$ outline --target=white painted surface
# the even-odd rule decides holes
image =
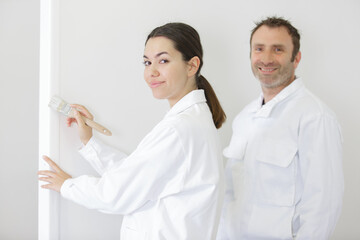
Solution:
[[[39,0],[0,0],[0,127],[0,230],[0,239],[9,240],[15,240],[20,239],[33,240],[37,239],[37,203],[38,183],[36,174],[38,166],[38,100],[39,86],[38,82],[39,72]]]
[[[38,164],[40,170],[50,169],[42,158],[42,155],[50,156],[56,160],[59,159],[59,121],[58,114],[50,109],[48,105],[49,100],[54,94],[58,92],[58,43],[58,22],[59,4],[58,0],[40,0],[40,45],[39,60],[40,64],[39,73],[39,151]],[[58,239],[59,234],[59,202],[60,196],[55,192],[40,188],[38,194],[38,240]],[[43,184],[43,182],[39,182],[39,186]]]
[[[303,35],[301,41],[302,59],[296,75],[302,76],[307,87],[325,101],[337,114],[344,131],[344,163],[346,186],[343,214],[332,239],[351,239],[360,234],[356,224],[355,211],[359,212],[360,192],[355,184],[360,182],[356,169],[360,167],[356,146],[360,133],[358,112],[354,113],[356,93],[359,89],[359,75],[356,73],[359,51],[360,30],[356,25],[359,20],[360,3],[355,1],[189,1],[104,1],[62,1],[60,9],[60,91],[62,96],[69,101],[84,104],[90,108],[98,121],[109,127],[115,135],[111,138],[102,137],[105,141],[130,153],[144,135],[159,121],[168,109],[167,102],[154,100],[142,77],[143,66],[141,65],[145,38],[153,28],[169,21],[183,21],[195,27],[201,35],[205,56],[202,74],[211,82],[228,115],[228,121],[220,131],[223,147],[227,144],[231,135],[231,123],[235,115],[249,102],[258,96],[260,89],[251,72],[249,57],[249,36],[254,22],[266,16],[275,14],[290,19]],[[113,237],[107,239],[117,239],[119,221],[117,217],[109,218],[110,226],[101,216],[65,201],[61,201],[61,222],[69,221],[73,215],[77,219],[91,215],[98,217],[99,230],[75,221],[62,229],[67,236],[80,231],[91,232],[90,236],[97,234],[113,232]],[[76,149],[79,145],[76,135],[75,129],[66,129],[63,122],[60,126],[60,148],[62,165],[75,176],[90,171],[87,166],[76,153]]]
[[[360,213],[360,191],[357,185],[360,181],[358,171],[360,164],[357,148],[360,133],[357,95],[360,88],[360,78],[357,72],[360,52],[360,29],[357,25],[360,21],[360,2],[355,0],[336,1],[287,1],[283,0],[265,1],[213,1],[201,0],[167,1],[163,0],[147,1],[126,1],[62,0],[59,9],[59,34],[54,41],[59,41],[59,71],[56,75],[59,79],[59,92],[65,100],[84,104],[93,112],[97,120],[112,130],[113,137],[100,137],[105,141],[130,153],[143,137],[162,117],[168,109],[167,102],[154,100],[142,77],[142,57],[145,38],[154,27],[169,21],[183,21],[192,25],[199,31],[205,52],[203,74],[213,85],[228,115],[228,121],[220,131],[223,145],[227,144],[231,135],[231,122],[236,114],[250,101],[258,96],[260,89],[251,72],[249,58],[249,34],[254,22],[266,16],[275,14],[289,18],[302,34],[301,46],[302,60],[297,72],[303,79],[308,88],[324,100],[336,113],[343,128],[344,146],[345,195],[343,212],[334,235],[331,239],[356,239],[360,234],[357,217]],[[38,128],[38,76],[40,2],[33,0],[0,0],[0,108],[7,116],[0,118],[0,125],[4,127],[0,131],[0,187],[3,192],[0,199],[0,239],[36,239],[37,200]],[[117,239],[121,217],[98,213],[62,200],[60,204],[60,239]],[[85,173],[93,173],[85,162],[77,155],[76,150],[80,144],[76,136],[75,128],[65,128],[65,117],[57,117],[60,125],[58,152],[60,165],[74,176]],[[22,119],[27,119],[26,125]]]

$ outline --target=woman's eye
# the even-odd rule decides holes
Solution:
[[[163,64],[164,63],[168,63],[169,61],[165,59],[163,59],[159,62]]]
[[[142,63],[146,66],[152,65],[151,64],[151,62],[149,61],[145,61]]]

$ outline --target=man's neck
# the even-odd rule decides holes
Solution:
[[[264,100],[264,104],[268,102],[274,98],[277,94],[281,92],[281,90],[285,88],[285,86],[280,86],[276,88],[270,88],[262,87],[263,94]]]
[[[296,78],[295,76],[291,79],[293,80],[288,81],[286,84],[275,87],[268,88],[268,87],[262,86],[261,85],[264,98],[264,104],[265,104],[271,100],[285,88],[291,84]]]

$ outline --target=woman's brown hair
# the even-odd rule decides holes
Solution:
[[[208,81],[200,73],[203,63],[203,51],[202,46],[200,41],[200,37],[196,30],[192,27],[186,24],[182,23],[169,23],[162,26],[155,28],[148,36],[146,42],[151,38],[163,36],[171,40],[174,44],[175,49],[179,51],[182,55],[184,60],[186,62],[196,56],[200,59],[200,63],[199,68],[196,74],[196,82],[198,89],[203,89],[205,93],[206,100],[212,114],[213,121],[217,129],[220,128],[226,119],[226,115],[212,87]]]

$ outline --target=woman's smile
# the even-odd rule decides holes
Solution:
[[[150,88],[156,88],[164,84],[166,82],[164,81],[151,81],[149,84]]]

